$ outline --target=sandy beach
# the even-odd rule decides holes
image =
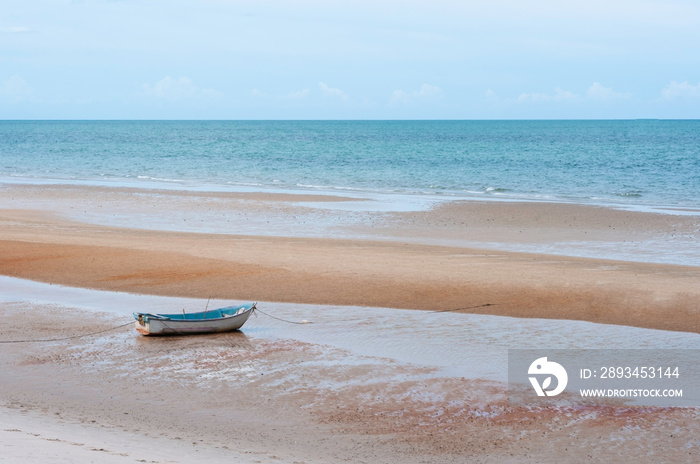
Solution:
[[[693,242],[700,229],[699,217],[549,203],[447,202],[409,211],[391,211],[358,198],[234,193],[160,192],[68,186],[5,186],[0,191],[0,274],[53,285],[163,297],[263,301],[276,315],[276,303],[314,307],[317,319],[325,306],[356,307],[357,314],[375,308],[456,317],[455,324],[467,327],[474,316],[581,322],[592,333],[609,323],[623,340],[628,329],[677,334],[695,349],[700,328],[700,267],[685,265],[547,254],[548,244],[583,242],[630,253],[652,241],[667,240],[670,248]],[[93,457],[101,462],[199,462],[287,462],[623,462],[697,462],[699,454],[697,409],[531,410],[508,406],[502,379],[444,373],[435,366],[390,353],[373,356],[336,344],[333,333],[324,341],[267,334],[272,321],[257,320],[241,333],[208,337],[147,339],[126,327],[95,336],[42,343],[2,343],[2,381],[0,443],[12,462],[67,462]],[[14,296],[0,300],[3,341],[70,337],[123,324],[130,311],[104,312],[99,305],[81,307],[58,296],[38,301],[33,289],[23,299],[10,282],[3,292]],[[498,337],[498,318],[479,337]],[[509,251],[528,246],[539,253]],[[421,340],[443,336],[428,331]]]
[[[682,216],[614,210],[593,206],[541,203],[444,203],[427,210],[388,213],[372,211],[371,201],[318,195],[222,194],[187,192],[140,192],[135,190],[56,186],[8,186],[0,191],[1,204],[17,206],[0,210],[0,274],[79,287],[163,295],[457,311],[511,316],[578,320],[700,333],[697,302],[700,295],[700,268],[695,266],[582,258],[540,253],[516,253],[492,248],[577,240],[604,247],[607,256],[631,241],[646,249],[662,239],[681,249],[700,233],[700,216]],[[353,211],[337,207],[337,203],[351,203]],[[491,246],[470,249],[464,243]]]

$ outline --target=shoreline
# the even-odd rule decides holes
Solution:
[[[0,209],[46,212],[68,221],[118,228],[137,227],[142,230],[245,236],[320,238],[398,242],[575,257],[697,266],[700,253],[700,214],[675,214],[635,211],[595,205],[540,202],[463,200],[392,195],[373,197],[327,195],[312,191],[295,193],[269,192],[207,192],[158,190],[70,185],[0,185]]]
[[[580,198],[551,195],[534,195],[518,194],[508,195],[497,190],[480,192],[473,191],[429,192],[418,190],[382,190],[311,185],[281,186],[257,184],[211,184],[148,178],[101,179],[51,178],[15,176],[0,176],[0,187],[28,191],[32,189],[47,190],[56,189],[80,191],[105,192],[151,193],[157,195],[177,195],[185,197],[203,197],[274,201],[297,203],[356,202],[381,203],[385,201],[395,207],[398,203],[397,198],[414,206],[410,210],[423,210],[432,206],[450,203],[521,204],[562,205],[590,208],[602,208],[615,211],[676,216],[700,216],[700,206],[695,204],[673,203],[643,203],[624,200],[624,195],[619,198],[598,198],[590,197]],[[391,210],[383,206],[382,210]]]

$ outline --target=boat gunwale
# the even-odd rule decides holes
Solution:
[[[158,321],[170,321],[188,323],[194,323],[218,321],[226,319],[234,318],[238,316],[242,316],[256,309],[256,303],[251,303],[249,304],[241,305],[238,310],[245,308],[245,311],[233,314],[209,318],[204,317],[196,319],[181,317],[172,318],[171,316],[181,316],[183,315],[173,313],[167,314],[160,314],[136,312],[132,313],[135,320],[140,321],[140,315],[143,320],[152,319]],[[222,309],[235,308],[235,306],[228,307],[219,308],[209,311],[201,311],[193,313],[188,313],[184,316],[191,316],[201,314],[206,315],[208,312],[213,313]]]

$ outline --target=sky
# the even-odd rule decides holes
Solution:
[[[634,119],[639,118],[700,119],[700,1],[696,0],[285,0],[0,0],[0,119]]]

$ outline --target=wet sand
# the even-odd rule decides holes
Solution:
[[[556,408],[520,407],[508,404],[503,376],[507,347],[533,347],[531,340],[552,331],[560,336],[551,346],[592,347],[607,339],[613,348],[652,344],[660,348],[699,348],[698,335],[572,322],[535,320],[531,326],[498,317],[371,308],[364,314],[355,308],[261,303],[265,310],[285,320],[309,319],[311,324],[295,325],[261,315],[251,319],[242,332],[198,337],[141,337],[132,326],[122,327],[130,309],[200,306],[206,301],[94,292],[16,281],[0,280],[8,292],[0,301],[0,316],[4,320],[3,341],[63,339],[40,343],[3,343],[0,358],[2,372],[0,444],[16,462],[61,462],[56,456],[72,459],[93,455],[102,462],[276,462],[334,463],[339,462],[407,463],[586,462],[621,462],[633,457],[640,462],[695,462],[699,457],[698,409],[592,406]],[[21,301],[22,294],[34,293],[33,301]]]
[[[333,198],[333,208],[321,197],[223,195],[201,204],[209,195],[163,192],[159,202],[149,193],[107,189],[15,187],[0,189],[0,274],[55,284],[156,295],[297,303],[415,309],[518,317],[573,320],[699,333],[700,267],[509,252],[463,246],[464,241],[508,242],[521,228],[536,242],[582,239],[591,234],[608,243],[623,242],[631,230],[640,241],[681,230],[681,242],[698,233],[697,219],[566,205],[539,204],[518,209],[509,204],[448,204],[427,210],[384,213],[359,208],[357,199]],[[396,358],[359,354],[333,344],[267,336],[253,324],[241,333],[208,337],[142,338],[129,327],[97,336],[46,343],[1,345],[2,379],[0,445],[20,462],[52,462],[21,453],[12,443],[48,446],[42,456],[97,455],[122,463],[137,460],[190,462],[199,455],[214,462],[234,459],[243,462],[621,462],[633,458],[641,462],[696,462],[698,458],[698,412],[694,409],[660,409],[532,410],[508,406],[502,380],[437,373],[435,367]],[[31,296],[1,303],[3,340],[66,337],[123,324],[123,316],[78,308],[59,301],[35,303]],[[209,218],[219,218],[216,227],[176,225],[184,219],[205,224]],[[481,224],[467,232],[455,223],[466,216]],[[490,337],[499,338],[497,322]],[[148,452],[151,437],[158,443]]]

